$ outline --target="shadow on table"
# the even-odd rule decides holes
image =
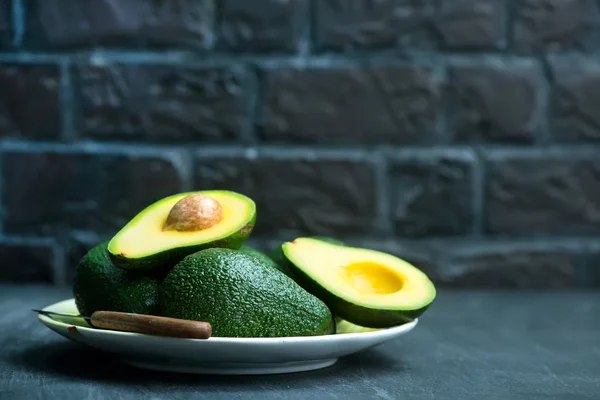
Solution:
[[[212,385],[226,384],[239,386],[248,385],[263,385],[271,383],[283,382],[287,384],[300,383],[310,380],[314,384],[321,380],[330,381],[332,377],[370,375],[374,373],[400,375],[405,369],[401,362],[388,356],[376,348],[342,358],[331,367],[319,370],[297,373],[259,376],[253,375],[228,376],[187,374],[155,371],[140,369],[120,362],[117,357],[107,353],[73,343],[52,342],[22,350],[11,355],[9,360],[14,367],[71,380],[88,380],[105,382],[135,384],[159,383],[180,385],[188,383],[195,385],[204,383]]]

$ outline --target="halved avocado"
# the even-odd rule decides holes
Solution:
[[[310,238],[298,238],[291,242],[287,242],[282,245],[284,254],[291,264],[296,282],[326,303],[334,315],[359,326],[371,328],[385,328],[403,324],[412,321],[424,313],[436,298],[436,289],[426,274],[411,264],[395,256],[379,251],[355,247],[342,246]]]
[[[372,332],[380,330],[382,328],[372,328],[364,327],[354,324],[339,317],[335,317],[334,319],[337,329],[336,333],[340,334],[347,333],[359,333]]]
[[[278,266],[279,264],[279,269],[287,275],[293,278],[292,268],[289,264],[289,260],[285,256],[282,249],[281,244],[267,253],[267,256],[273,260]],[[334,238],[326,236],[309,236],[309,238],[320,240],[325,242],[339,245],[343,246],[344,243]]]
[[[109,256],[115,265],[125,270],[149,270],[175,264],[191,253],[208,248],[222,248],[239,249],[252,232],[256,218],[256,206],[254,201],[248,197],[232,191],[214,190],[179,193],[160,200],[145,208],[120,230],[110,241],[108,247]],[[198,222],[193,219],[200,215]]]

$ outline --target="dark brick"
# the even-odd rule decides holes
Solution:
[[[441,7],[436,16],[434,22],[435,28],[440,35],[445,47],[452,48],[495,48],[503,46],[506,33],[507,16],[505,0],[462,0],[450,1],[446,0],[441,2]]]
[[[441,287],[469,288],[510,289],[563,289],[578,286],[577,278],[578,264],[581,260],[577,250],[562,248],[553,244],[543,247],[538,245],[482,244],[468,242],[461,244],[448,246],[445,258],[439,265],[433,278],[434,282]]]
[[[496,234],[539,234],[543,235],[594,234],[600,233],[600,152],[589,151],[584,154],[565,151],[561,152],[545,150],[543,154],[535,156],[527,153],[515,155],[505,154],[492,154],[489,158],[488,176],[485,209],[485,222],[488,233]]]
[[[132,46],[180,47],[202,49],[209,47],[212,41],[215,13],[213,0],[134,0],[114,1],[108,0],[62,1],[30,0],[28,24],[29,32],[25,41],[32,46],[72,47],[76,46],[87,47],[96,45],[121,47]]]
[[[224,0],[221,11],[220,47],[236,51],[252,51],[256,52],[273,51],[294,51],[297,47],[297,39],[302,25],[308,22],[302,19],[302,11],[306,2],[300,1],[264,0],[249,2],[245,0]]]
[[[584,49],[592,46],[597,48],[598,30],[598,6],[596,0],[522,0],[517,3],[517,13],[514,31],[514,37],[515,47],[520,50],[531,50],[536,51],[545,50]]]
[[[23,241],[7,240],[5,239],[0,242],[0,256],[3,265],[0,269],[0,282],[27,283],[37,282],[52,283],[54,274],[53,273],[56,250],[55,246],[49,241]]]
[[[553,98],[553,124],[556,138],[571,140],[600,140],[600,117],[597,112],[597,106],[600,102],[600,62],[575,56],[570,56],[566,58],[552,58],[551,64],[556,83]]]
[[[435,136],[440,104],[439,83],[434,71],[429,68],[414,66],[403,67],[341,68],[288,69],[273,71],[268,75],[267,107],[264,124],[264,138],[272,140],[335,143],[401,143],[426,141]]]
[[[11,24],[11,0],[0,0],[0,49],[9,47],[11,43],[13,34]]]
[[[368,232],[372,226],[375,214],[374,173],[372,167],[365,162],[344,160],[303,158],[285,155],[278,159],[263,157],[254,160],[247,158],[217,158],[200,154],[196,166],[196,189],[208,189],[225,188],[243,193],[254,199],[257,204],[257,223],[255,229],[256,233],[348,234],[352,232],[358,234]]]
[[[81,114],[79,120],[80,129],[88,136],[107,139],[114,138],[153,140],[226,140],[236,138],[242,129],[247,115],[245,73],[236,69],[194,69],[171,66],[111,65],[95,66],[83,65],[76,68],[76,75]]]
[[[23,137],[31,139],[50,139],[58,137],[60,132],[59,79],[59,71],[57,65],[17,64],[1,64],[0,69],[0,136]]]
[[[436,0],[413,1],[409,0],[354,0],[350,1],[330,0],[320,0],[316,2],[317,8],[317,34],[316,38],[318,47],[322,49],[342,49],[346,50],[358,48],[380,49],[392,46],[417,46],[421,48],[427,48],[434,47],[430,23],[435,11]]]
[[[49,234],[63,233],[70,229],[75,229],[114,233],[147,205],[165,196],[181,191],[182,185],[177,169],[169,158],[127,154],[94,154],[89,152],[66,153],[57,151],[37,152],[6,151],[2,158],[4,219],[6,232]]]
[[[468,152],[453,154],[419,154],[412,152],[408,152],[407,156],[391,162],[390,171],[393,219],[396,233],[402,236],[418,237],[431,236],[449,236],[465,234],[469,232],[473,223],[474,191],[474,179],[475,159],[472,153]]]
[[[451,127],[458,141],[478,140],[491,141],[531,141],[535,132],[540,129],[545,105],[545,90],[542,67],[533,61],[526,60],[512,61],[493,59],[487,62],[457,63],[451,67],[450,75]]]

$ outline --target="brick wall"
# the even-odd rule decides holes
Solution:
[[[296,235],[322,234],[403,256],[428,272],[439,286],[529,289],[600,287],[600,114],[596,110],[600,95],[600,2],[588,0],[396,0],[222,0],[84,0],[0,0],[0,124],[1,198],[0,281],[69,283],[78,258],[96,241],[109,237],[145,205],[177,191],[226,187],[252,196],[259,206],[258,222],[250,243],[264,249]]]

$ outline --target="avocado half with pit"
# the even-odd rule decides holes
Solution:
[[[386,328],[410,322],[424,313],[436,298],[436,288],[426,274],[411,264],[395,256],[379,251],[355,247],[343,246],[309,238],[298,238],[293,241],[284,243],[282,249],[286,258],[290,261],[296,281],[309,292],[318,297],[328,305],[334,315],[361,327],[374,328]]]
[[[207,248],[222,248],[239,249],[252,232],[256,219],[256,206],[254,201],[245,195],[231,191],[220,190],[179,193],[162,199],[145,208],[121,229],[108,243],[108,252],[112,261],[117,267],[128,270],[150,270],[167,266],[171,267],[188,255]]]

